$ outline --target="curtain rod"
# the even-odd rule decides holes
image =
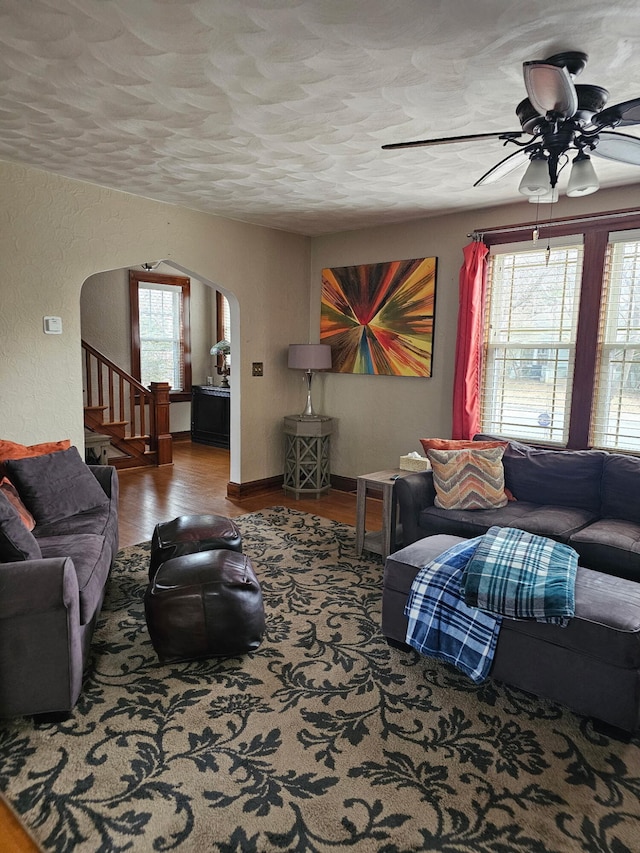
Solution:
[[[537,223],[538,228],[569,225],[601,221],[640,215],[640,210],[634,209],[611,213],[607,213],[588,215],[581,217],[576,217],[568,219],[548,220]],[[497,227],[481,229],[475,229],[466,236],[475,240],[482,239],[486,234],[509,233],[527,230],[537,225],[531,222],[515,226]]]

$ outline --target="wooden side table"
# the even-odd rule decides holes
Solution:
[[[397,505],[394,487],[396,479],[406,476],[414,472],[398,469],[389,469],[357,476],[356,531],[356,553],[359,557],[364,549],[381,555],[384,560],[392,552],[396,550],[401,538],[401,530],[397,524]],[[382,493],[382,530],[366,533],[366,499],[369,492]]]
[[[285,469],[283,486],[284,490],[295,494],[297,500],[301,494],[309,494],[318,497],[330,489],[330,437],[333,427],[333,419],[325,416],[319,416],[312,418],[304,418],[298,415],[284,417],[285,447]]]

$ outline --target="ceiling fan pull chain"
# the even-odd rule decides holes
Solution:
[[[538,241],[540,232],[538,227],[539,217],[539,210],[540,204],[539,197],[538,195],[536,202],[536,217],[535,226],[532,233],[532,241],[535,245]]]

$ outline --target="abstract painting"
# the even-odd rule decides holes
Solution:
[[[320,341],[332,347],[332,368],[333,372],[427,377],[431,377],[435,303],[436,257],[323,269]]]

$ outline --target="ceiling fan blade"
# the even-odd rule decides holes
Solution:
[[[469,135],[439,138],[406,142],[385,144],[380,147],[385,150],[432,146],[454,143],[461,143],[475,140],[496,138],[505,140],[518,138],[523,135],[523,131],[512,131],[510,132],[473,134]]]
[[[629,126],[640,124],[640,98],[636,98],[609,107],[593,116],[592,123],[601,127],[608,126]]]
[[[494,183],[513,171],[529,160],[529,148],[521,148],[512,153],[495,165],[478,180],[474,184],[474,186],[484,185]]]
[[[640,138],[631,135],[608,131],[603,131],[598,134],[598,140],[596,146],[591,153],[602,158],[615,161],[637,165],[640,165]]]
[[[549,64],[545,61],[536,60],[523,63],[524,82],[530,102],[540,115],[545,116],[549,113],[555,113],[567,119],[576,113],[578,106],[578,98],[575,86],[568,71],[565,67]]]

